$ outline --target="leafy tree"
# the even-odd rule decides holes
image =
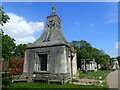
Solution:
[[[5,35],[3,33],[2,38],[2,57],[3,59],[8,60],[13,57],[17,57],[24,58],[24,55],[27,44],[21,44],[17,46],[16,47],[15,40],[16,39],[9,37],[11,36]]]
[[[19,57],[24,58],[25,51],[27,44],[21,44],[17,46],[16,47],[15,52],[15,56]]]
[[[102,66],[105,67],[106,61],[106,59],[107,61],[109,57],[110,59],[110,56],[106,54],[105,53],[103,50],[100,50],[96,48],[92,47],[92,45],[88,42],[84,40],[80,40],[82,41],[72,41],[73,46],[77,51],[77,62],[79,69],[81,66],[81,59],[95,59],[97,63],[98,62],[101,62]]]
[[[6,16],[3,10],[3,8],[4,7],[0,6],[0,25],[4,26],[2,25],[8,22],[8,20],[10,20],[9,16],[7,14]]]
[[[84,40],[80,40],[82,41],[72,41],[73,46],[77,51],[77,64],[80,69],[81,65],[81,59],[85,59],[83,58],[88,59],[89,59],[90,55],[88,51],[91,51],[89,49],[92,47],[90,43],[89,43]]]
[[[8,52],[10,51],[3,51],[4,50],[5,50],[5,46],[4,45],[6,40],[5,38],[9,38],[9,39],[11,42],[10,38],[11,39],[9,36],[5,36],[3,35],[4,33],[2,29],[0,27],[0,54],[0,58],[2,58],[2,55],[3,53],[3,58],[6,59],[7,59],[11,56],[5,56],[6,53],[4,52]],[[0,25],[2,25],[3,26],[6,22],[7,24],[8,20],[10,20],[9,16],[4,14],[3,8],[4,7],[0,6]],[[3,44],[1,42],[4,41]],[[2,48],[3,45],[4,47]],[[3,37],[3,41],[2,39]],[[1,54],[1,50],[2,52]],[[13,39],[13,41],[14,41],[14,40]],[[7,43],[7,42],[6,41],[6,43]],[[11,53],[9,53],[9,54],[10,54]]]
[[[9,60],[10,58],[14,56],[14,52],[16,44],[14,43],[15,41],[15,39],[10,37],[11,36],[5,35],[3,35],[2,38],[2,56],[5,60]]]

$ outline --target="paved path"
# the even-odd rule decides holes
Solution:
[[[94,81],[98,82],[99,80],[87,79],[76,79],[79,81],[93,81],[94,83]],[[104,80],[100,80],[104,82],[106,81]]]
[[[117,70],[115,71],[114,71],[108,74],[108,76],[106,78],[107,86],[108,84],[109,88],[118,88],[118,71],[120,76],[120,69],[119,71]],[[119,83],[120,84],[120,80]],[[119,85],[119,86],[120,86],[120,85]]]

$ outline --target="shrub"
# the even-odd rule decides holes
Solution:
[[[72,79],[72,82],[80,82],[78,80],[74,79]]]
[[[23,71],[23,67],[24,59],[22,58],[15,57],[11,59],[10,58],[9,65],[9,71],[11,75],[18,75],[22,73]]]
[[[12,78],[13,77],[10,76],[2,78],[2,85],[4,86],[8,85],[12,83]]]
[[[12,78],[9,73],[6,73],[2,74],[2,85],[4,86],[8,85],[12,82]]]
[[[106,67],[101,67],[101,70],[106,70]]]

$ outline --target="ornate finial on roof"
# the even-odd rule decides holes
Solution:
[[[53,4],[52,9],[52,14],[55,14],[56,12],[56,4]]]

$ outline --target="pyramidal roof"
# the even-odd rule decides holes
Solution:
[[[58,15],[56,15],[56,8],[54,5],[52,8],[52,14],[48,16],[47,15],[46,25],[44,29],[44,31],[38,40],[37,40],[33,43],[27,46],[27,48],[38,47],[47,46],[58,45],[65,44],[63,45],[68,45],[69,47],[69,44],[64,37],[62,32],[61,25],[61,21]]]

